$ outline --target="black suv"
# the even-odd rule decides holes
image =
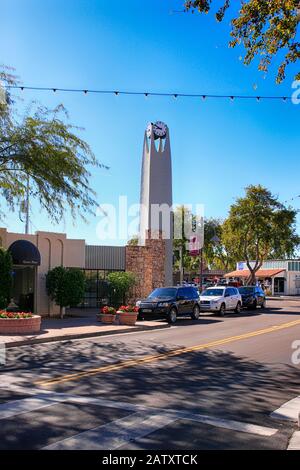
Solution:
[[[261,287],[255,286],[245,286],[238,289],[241,295],[242,299],[242,306],[245,308],[252,309],[256,309],[257,306],[261,306],[259,307],[264,308],[266,307],[266,297],[264,292]]]
[[[188,287],[171,287],[157,288],[145,299],[138,301],[136,305],[139,307],[139,319],[150,319],[166,318],[169,323],[175,323],[178,316],[187,315],[191,316],[191,319],[198,320],[200,316],[200,302],[198,290],[194,287],[186,286]]]

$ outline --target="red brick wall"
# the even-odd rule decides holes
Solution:
[[[128,302],[133,303],[138,299],[147,297],[154,288],[164,286],[165,282],[165,242],[159,232],[159,239],[147,239],[145,246],[126,246],[126,270],[134,273],[136,277],[136,284],[132,291],[131,297]]]

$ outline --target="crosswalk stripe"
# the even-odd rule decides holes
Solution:
[[[297,422],[300,411],[300,396],[299,396],[295,398],[283,404],[283,405],[273,412],[272,412],[270,416],[275,419],[289,420]]]
[[[86,431],[43,448],[45,450],[113,450],[118,448],[127,443],[136,439],[144,437],[170,424],[174,421],[174,417],[163,414],[160,415],[156,414],[151,415],[144,413],[138,412],[133,414],[90,430]]]
[[[59,403],[73,403],[100,406],[106,408],[113,408],[127,411],[139,417],[140,415],[145,417],[159,416],[166,420],[171,422],[175,420],[182,419],[188,420],[216,427],[268,437],[274,435],[279,429],[262,426],[250,423],[227,419],[196,413],[190,411],[166,409],[146,406],[139,404],[109,400],[104,398],[98,398],[72,395],[48,391],[44,391],[32,397],[6,403],[0,405],[0,420],[26,413],[32,412]]]
[[[43,397],[36,396],[33,398],[27,398],[0,404],[0,420],[6,419],[14,416],[35,411],[42,408],[48,407],[54,404],[55,402]]]
[[[57,394],[49,392],[49,395],[53,401],[55,396],[59,395],[58,399],[61,401],[66,400],[70,401],[74,403],[89,404],[126,410],[130,412],[138,412],[158,414],[173,416],[173,420],[178,419],[184,419],[198,422],[199,423],[236,431],[254,434],[264,436],[272,436],[279,430],[275,428],[267,427],[239,421],[219,418],[217,417],[186,411],[150,407],[138,404],[108,400],[104,398],[98,398],[78,396],[64,394]]]

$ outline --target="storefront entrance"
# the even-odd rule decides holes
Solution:
[[[285,292],[285,278],[281,277],[275,277],[274,280],[274,294],[284,294]]]
[[[13,262],[13,274],[12,297],[13,302],[19,311],[30,312],[35,313],[35,305],[37,270],[41,263],[41,257],[38,248],[32,243],[27,240],[16,240],[9,248]]]
[[[14,302],[18,307],[20,311],[29,312],[34,312],[34,296],[35,290],[36,270],[36,266],[13,266],[13,278],[12,297]]]

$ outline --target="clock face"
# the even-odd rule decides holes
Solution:
[[[161,121],[158,121],[154,123],[150,123],[147,127],[147,136],[150,138],[152,130],[153,130],[154,137],[155,139],[162,138],[166,138],[167,128],[166,124]]]
[[[165,137],[167,132],[167,128],[166,124],[161,121],[157,121],[153,126],[153,131],[156,138],[163,138]]]

